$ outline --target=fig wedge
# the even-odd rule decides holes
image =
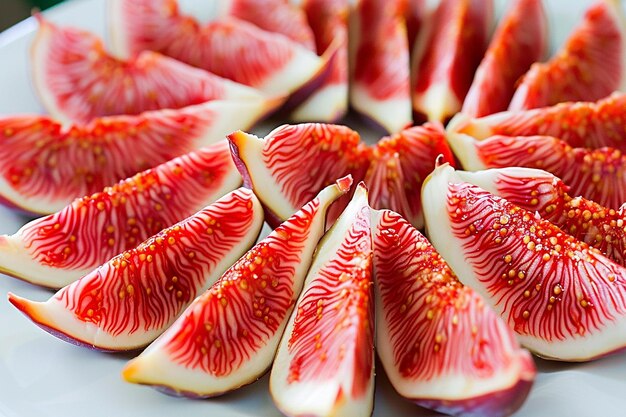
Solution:
[[[594,101],[607,96],[616,90],[626,91],[626,21],[619,0],[597,0],[588,9],[582,21],[573,31],[558,53],[546,63],[535,63],[521,80],[510,103],[509,110],[517,111],[548,106],[567,101]]]
[[[296,121],[305,121],[334,122],[342,118],[348,110],[348,19],[349,9],[348,0],[304,0],[302,6],[305,11],[310,25],[314,32],[317,46],[317,53],[321,56],[325,56],[328,68],[328,73],[322,84],[291,114],[291,118]]]
[[[499,135],[510,136],[528,136],[541,135],[557,137],[573,147],[597,148],[610,147],[626,152],[626,133],[623,128],[626,123],[626,94],[616,92],[608,97],[594,102],[572,102],[562,103],[549,107],[519,111],[506,111],[484,117],[472,118],[459,114],[447,125],[450,131],[465,133],[478,139],[485,139],[491,136]]]
[[[365,417],[371,414],[373,406],[374,382],[374,318],[371,273],[372,249],[369,213],[366,188],[360,183],[350,204],[320,242],[305,282],[303,291],[289,320],[275,359],[270,378],[270,390],[276,406],[287,416],[344,416]]]
[[[514,93],[517,80],[525,74],[533,63],[542,60],[547,53],[548,47],[547,19],[542,4],[542,0],[516,0],[511,3],[506,14],[501,21],[481,62],[476,71],[471,86],[463,103],[462,112],[467,115],[474,117],[479,117],[498,112],[507,110]]]
[[[588,361],[626,348],[626,269],[605,257],[597,250],[566,234],[556,226],[521,208],[476,186],[450,178],[454,170],[445,164],[436,169],[425,182],[422,192],[425,219],[430,241],[448,263],[460,281],[476,290],[514,330],[523,345],[541,357],[564,361]]]
[[[255,381],[269,368],[286,324],[301,290],[316,247],[325,230],[326,209],[339,197],[349,190],[352,178],[346,177],[323,190],[313,199],[244,255],[206,292],[198,297],[172,326],[139,356],[126,365],[122,375],[127,381],[152,386],[176,395],[199,397],[216,396]]]
[[[626,214],[624,206],[617,210],[608,208],[582,197],[573,197],[568,192],[569,187],[558,178],[546,171],[528,168],[512,167],[472,172],[456,171],[454,176],[461,180],[478,186],[522,208],[537,213],[543,218],[558,226],[563,231],[599,250],[610,259],[622,266],[626,266]]]
[[[356,179],[362,179],[369,163],[369,150],[360,140],[358,133],[345,126],[327,124],[308,123],[296,125],[284,125],[275,129],[262,139],[250,134],[239,131],[228,135],[234,160],[244,179],[244,184],[253,189],[264,205],[266,212],[266,220],[273,228],[288,218],[326,186],[335,182],[335,180],[349,174]],[[345,201],[336,205],[341,211],[346,205]],[[333,208],[332,212],[338,211]],[[332,215],[333,219],[338,216]]]
[[[357,0],[351,19],[350,40],[351,81],[350,88],[350,100],[353,108],[389,133],[395,133],[412,124],[410,89],[409,50],[404,16],[406,3],[402,0],[379,1],[375,0]]]
[[[101,39],[89,32],[68,27],[60,27],[38,15],[39,30],[33,43],[31,53],[34,83],[42,103],[51,116],[63,122],[87,123],[96,117],[111,115],[136,114],[150,110],[169,108],[178,108],[217,99],[262,100],[263,96],[259,91],[189,66],[156,53],[146,51],[127,61],[120,60],[107,53]]]
[[[605,147],[597,149],[573,148],[564,141],[548,136],[509,137],[505,136],[495,136],[479,141],[466,134],[448,133],[448,143],[465,169],[475,171],[490,168],[518,166],[543,169],[561,178],[571,189],[572,195],[585,197],[607,207],[617,209],[626,201],[626,157],[617,149]]]
[[[307,83],[322,75],[324,62],[313,52],[282,35],[266,31],[253,24],[232,16],[224,16],[204,24],[193,17],[180,12],[178,0],[109,0],[110,18],[112,22],[111,31],[114,51],[122,56],[129,57],[147,49],[156,51],[196,67],[202,68],[215,74],[258,89],[269,95],[282,95],[294,93]]]
[[[223,140],[226,135],[243,124],[250,127],[266,112],[269,101],[262,100],[232,101],[217,100],[173,110],[155,110],[132,116],[111,116],[95,119],[86,124],[65,125],[47,116],[23,115],[0,117],[0,199],[5,205],[25,212],[37,214],[50,214],[62,209],[76,198],[97,192],[127,177],[183,154]]]
[[[239,188],[175,225],[163,230],[134,248],[122,253],[68,286],[63,288],[45,302],[30,301],[9,292],[8,300],[38,326],[55,336],[70,343],[103,351],[125,351],[138,349],[148,344],[168,328],[196,296],[207,289],[247,250],[254,244],[263,223],[262,207],[250,189]]]
[[[365,183],[370,187],[370,205],[375,208],[389,208],[399,213],[410,221],[417,228],[424,227],[420,194],[422,183],[435,167],[435,162],[440,154],[444,161],[454,163],[454,157],[446,142],[443,126],[438,121],[406,129],[397,134],[382,139],[372,148],[372,161],[365,177]]]
[[[388,210],[372,211],[376,305],[376,349],[389,380],[400,395],[422,406],[453,415],[507,416],[517,410],[523,403],[532,385],[536,371],[531,355],[519,346],[512,331],[476,292],[460,283],[449,267],[423,235],[398,214]]]
[[[413,111],[429,120],[443,122],[459,111],[472,82],[475,71],[479,65],[487,47],[489,32],[493,16],[493,0],[442,0],[433,16],[429,16],[415,45],[411,66]]]
[[[123,251],[135,247],[142,241],[194,213],[241,185],[241,178],[232,162],[226,140],[216,144],[182,156],[138,174],[100,192],[76,200],[66,207],[54,214],[31,221],[12,235],[0,236],[0,271],[4,273],[34,284],[56,289],[66,286]]]

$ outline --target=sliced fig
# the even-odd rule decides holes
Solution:
[[[442,122],[459,111],[472,82],[475,71],[479,65],[487,47],[489,32],[493,16],[493,0],[442,0],[432,17],[428,17],[428,23],[422,31],[416,43],[412,61],[412,91],[413,111],[424,116],[429,120]]]
[[[53,335],[71,343],[104,351],[122,351],[138,349],[148,344],[169,327],[189,303],[217,280],[232,263],[254,244],[263,223],[262,208],[253,193],[247,189],[241,188],[232,192],[188,218],[160,232],[134,248],[122,253],[68,286],[63,288],[45,302],[30,301],[9,292],[9,301],[37,325]]]
[[[471,86],[463,103],[462,112],[473,117],[478,117],[506,110],[513,96],[518,79],[525,74],[534,62],[542,60],[548,51],[547,19],[541,0],[516,0],[511,5],[506,15],[500,23],[496,32],[476,72]]]
[[[352,178],[346,177],[321,191],[315,198],[278,227],[227,270],[210,289],[195,300],[172,326],[140,355],[125,367],[123,375],[127,381],[152,386],[173,394],[196,397],[209,397],[218,395],[254,381],[268,369],[274,357],[281,336],[302,287],[316,247],[325,230],[326,209],[340,196],[348,191]]]
[[[327,124],[308,123],[296,125],[283,125],[273,130],[263,139],[241,131],[233,133],[229,137],[233,157],[244,179],[244,184],[253,189],[264,205],[266,212],[266,220],[273,228],[288,218],[326,186],[335,182],[337,178],[350,174],[356,179],[362,179],[369,163],[369,149],[361,142],[358,133],[345,126]],[[343,209],[345,204],[338,203],[339,209]]]
[[[430,240],[461,281],[481,294],[515,331],[521,343],[540,356],[561,361],[587,361],[623,349],[626,345],[626,269],[608,259],[598,251],[566,234],[556,226],[528,211],[469,183],[455,181],[451,178],[452,168],[444,164],[436,169],[426,181],[422,191],[425,218]]]
[[[531,355],[520,347],[513,332],[476,292],[460,283],[449,267],[424,236],[399,215],[388,209],[372,213],[376,302],[376,346],[379,357],[392,384],[399,394],[419,405],[449,414],[462,415],[506,416],[512,413],[522,405],[532,385],[536,372]]]
[[[342,118],[348,110],[348,19],[349,9],[348,0],[304,0],[302,5],[315,36],[318,55],[325,56],[328,68],[328,73],[322,84],[297,108],[293,111],[291,118],[297,121],[311,121],[334,122]]]
[[[147,238],[189,216],[241,185],[241,178],[232,162],[226,140],[214,145],[179,157],[127,179],[98,193],[78,199],[55,214],[40,218],[25,225],[13,235],[0,236],[0,271],[37,285],[58,289],[71,283],[123,251],[134,247]]]
[[[372,249],[369,213],[366,188],[360,183],[350,204],[320,242],[305,282],[303,291],[289,320],[275,359],[270,378],[270,388],[275,404],[286,416],[369,416],[372,412],[374,388],[374,318],[371,273]]]
[[[602,98],[617,90],[624,90],[626,86],[626,22],[621,9],[621,2],[616,0],[597,0],[587,11],[582,22],[576,27],[558,53],[546,63],[535,63],[520,82],[508,108],[515,111],[548,106],[567,101],[594,101]]]
[[[263,96],[257,90],[222,78],[153,52],[143,52],[133,59],[126,61],[118,60],[107,53],[101,39],[88,32],[68,27],[59,27],[38,15],[40,27],[32,47],[32,63],[34,83],[42,103],[52,116],[64,122],[86,123],[95,117],[125,114],[137,114],[145,111],[169,108],[178,108],[217,99],[261,100]]]
[[[423,228],[423,220],[420,196],[420,192],[423,181],[435,167],[435,162],[440,154],[444,160],[453,163],[454,158],[446,142],[443,126],[438,121],[420,126],[416,126],[406,129],[397,134],[384,138],[375,145],[372,154],[372,162],[365,177],[365,182],[370,188],[370,205],[375,208],[389,208],[401,214],[411,222],[415,227]]]
[[[47,116],[25,115],[0,117],[0,198],[4,204],[26,212],[41,214],[49,214],[60,210],[76,198],[96,192],[122,179],[183,154],[224,139],[226,135],[243,124],[250,126],[262,116],[266,109],[263,101],[251,100],[238,102],[217,100],[173,110],[159,110],[147,112],[134,116],[111,116],[95,119],[87,124],[65,125]]]
[[[395,133],[412,123],[410,90],[409,55],[406,25],[404,20],[405,2],[401,0],[380,1],[376,0],[357,0],[351,24],[350,49],[351,73],[350,98],[352,107],[357,111],[380,126],[389,133]]]
[[[599,250],[610,259],[621,265],[626,266],[626,208],[622,207],[617,210],[608,208],[582,197],[573,197],[568,194],[569,187],[558,178],[548,172],[535,169],[514,167],[472,172],[456,171],[455,176],[461,180],[478,186],[510,202],[527,210],[538,213],[541,217],[556,225],[565,232]]]
[[[562,103],[549,107],[519,111],[507,111],[480,118],[469,118],[464,115],[457,115],[448,126],[450,130],[468,134],[478,139],[484,139],[494,135],[517,136],[524,136],[543,135],[556,137],[566,142],[573,147],[599,148],[604,147],[612,147],[626,152],[626,133],[623,128],[626,123],[626,94],[620,93],[614,93],[608,97],[594,102],[572,102]]]
[[[159,52],[191,65],[202,68],[220,76],[257,88],[271,95],[292,93],[321,74],[323,62],[316,54],[297,43],[282,35],[266,31],[253,24],[231,16],[226,16],[204,24],[195,19],[180,12],[177,0],[110,0],[110,8],[112,37],[114,50],[122,56],[131,56],[147,49]]]
[[[466,134],[448,133],[448,142],[464,168],[473,171],[491,168],[518,166],[543,169],[561,178],[571,189],[572,195],[585,197],[610,208],[619,208],[626,200],[626,157],[617,149],[605,147],[597,149],[573,148],[565,142],[554,137],[546,136],[513,137],[505,136],[495,136],[479,141]]]
[[[408,0],[405,13],[405,18],[407,30],[407,34],[409,49],[410,52],[414,50],[414,46],[427,15],[427,7],[426,0]]]
[[[314,51],[316,50],[315,37],[312,28],[308,25],[307,17],[303,10],[299,7],[284,0],[222,0],[221,5],[223,9],[222,12],[254,24],[260,28],[267,31],[279,33],[302,45],[308,49]]]

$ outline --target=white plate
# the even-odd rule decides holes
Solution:
[[[120,378],[120,371],[129,356],[97,353],[62,342],[37,328],[7,302],[5,294],[10,291],[35,300],[45,300],[51,293],[0,275],[0,414],[8,417],[161,416],[170,415],[232,417],[280,416],[269,397],[267,377],[234,393],[213,400],[188,400],[169,397],[150,389],[126,383]],[[626,414],[626,353],[586,364],[567,365],[537,360],[539,371],[533,390],[517,416],[617,416]],[[28,51],[36,26],[34,19],[29,19],[0,35],[0,114],[42,112],[30,84]],[[69,1],[46,14],[59,23],[77,25],[103,35],[105,27],[104,0]],[[559,45],[591,0],[544,0],[549,12],[554,45]],[[397,396],[379,370],[374,416],[428,416],[437,414],[412,405]],[[26,219],[0,207],[0,233],[14,233]]]

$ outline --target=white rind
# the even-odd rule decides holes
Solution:
[[[256,88],[269,95],[276,95],[294,92],[299,88],[314,78],[321,71],[322,67],[325,63],[322,59],[312,52],[298,45],[294,47],[294,54],[288,63],[278,71],[274,73]]]
[[[399,99],[377,100],[369,95],[365,88],[359,86],[355,86],[350,89],[350,101],[353,108],[357,111],[375,122],[392,134],[398,132],[412,124],[411,104],[410,99]]]
[[[446,132],[446,138],[447,142],[454,154],[460,161],[465,170],[476,171],[486,169],[487,167],[481,160],[476,148],[476,140],[472,137],[466,134],[453,132]]]
[[[108,0],[107,20],[111,54],[119,59],[129,59],[131,54],[126,41],[128,35],[125,29],[127,23],[121,20],[124,18],[123,5],[126,0]]]
[[[298,382],[289,384],[287,381],[289,366],[293,359],[288,350],[288,342],[294,328],[295,314],[292,314],[286,328],[275,358],[270,377],[270,392],[277,407],[287,416],[334,417],[346,416],[352,417],[367,416],[371,415],[373,409],[374,389],[374,367],[371,368],[370,383],[362,398],[353,399],[350,395],[354,381],[352,380],[354,361],[346,360],[342,361],[342,368],[337,372],[338,377],[331,380]],[[351,202],[319,244],[305,282],[302,294],[309,288],[319,271],[330,257],[337,251],[341,244],[342,238],[338,239],[334,236],[345,236],[360,209],[368,205],[367,198],[367,191],[359,185]],[[301,302],[302,295],[296,305],[296,308]],[[341,401],[338,401],[339,394],[342,394]]]
[[[495,304],[493,300],[471,268],[466,262],[464,256],[465,252],[459,240],[452,235],[452,226],[447,214],[447,195],[450,183],[462,182],[455,178],[454,169],[446,164],[435,170],[425,182],[422,191],[422,201],[426,202],[424,206],[424,213],[429,239],[433,245],[444,258],[463,284],[472,288],[482,296],[499,315],[503,316],[503,306]],[[539,356],[560,361],[584,361],[598,357],[626,347],[626,316],[616,317],[614,322],[605,323],[601,330],[594,330],[584,337],[571,337],[565,340],[554,340],[548,341],[525,335],[516,335],[521,344]]]
[[[429,121],[438,121],[443,122],[449,116],[457,113],[461,108],[462,103],[458,99],[452,92],[452,90],[448,83],[444,82],[438,82],[431,85],[423,94],[417,95],[413,98],[413,108],[417,111],[426,115]]]
[[[295,121],[300,122],[308,122],[312,121],[327,122],[333,122],[339,118],[346,112],[348,105],[348,88],[347,84],[335,84],[333,85],[323,86],[321,89],[317,90],[291,114],[291,118]]]

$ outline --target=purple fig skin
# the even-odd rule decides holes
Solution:
[[[503,417],[511,415],[519,409],[525,401],[533,384],[532,380],[524,380],[520,379],[513,387],[507,389],[490,393],[477,397],[465,400],[457,400],[448,401],[425,399],[409,399],[413,402],[420,406],[443,413],[455,416],[482,417]]]
[[[247,386],[252,384],[256,382],[264,376],[270,368],[268,367],[263,374],[247,383],[240,386],[231,390],[228,390],[210,395],[199,395],[196,393],[183,390],[176,390],[169,386],[165,385],[158,385],[146,384],[157,391],[166,395],[179,398],[185,398],[195,400],[200,400],[214,398],[219,397]]]
[[[254,190],[248,168],[245,163],[240,157],[239,150],[236,144],[229,138],[229,145],[234,163],[243,178],[243,186],[251,190]],[[285,219],[282,219],[261,201],[265,217],[266,223],[273,229],[279,226]]]

